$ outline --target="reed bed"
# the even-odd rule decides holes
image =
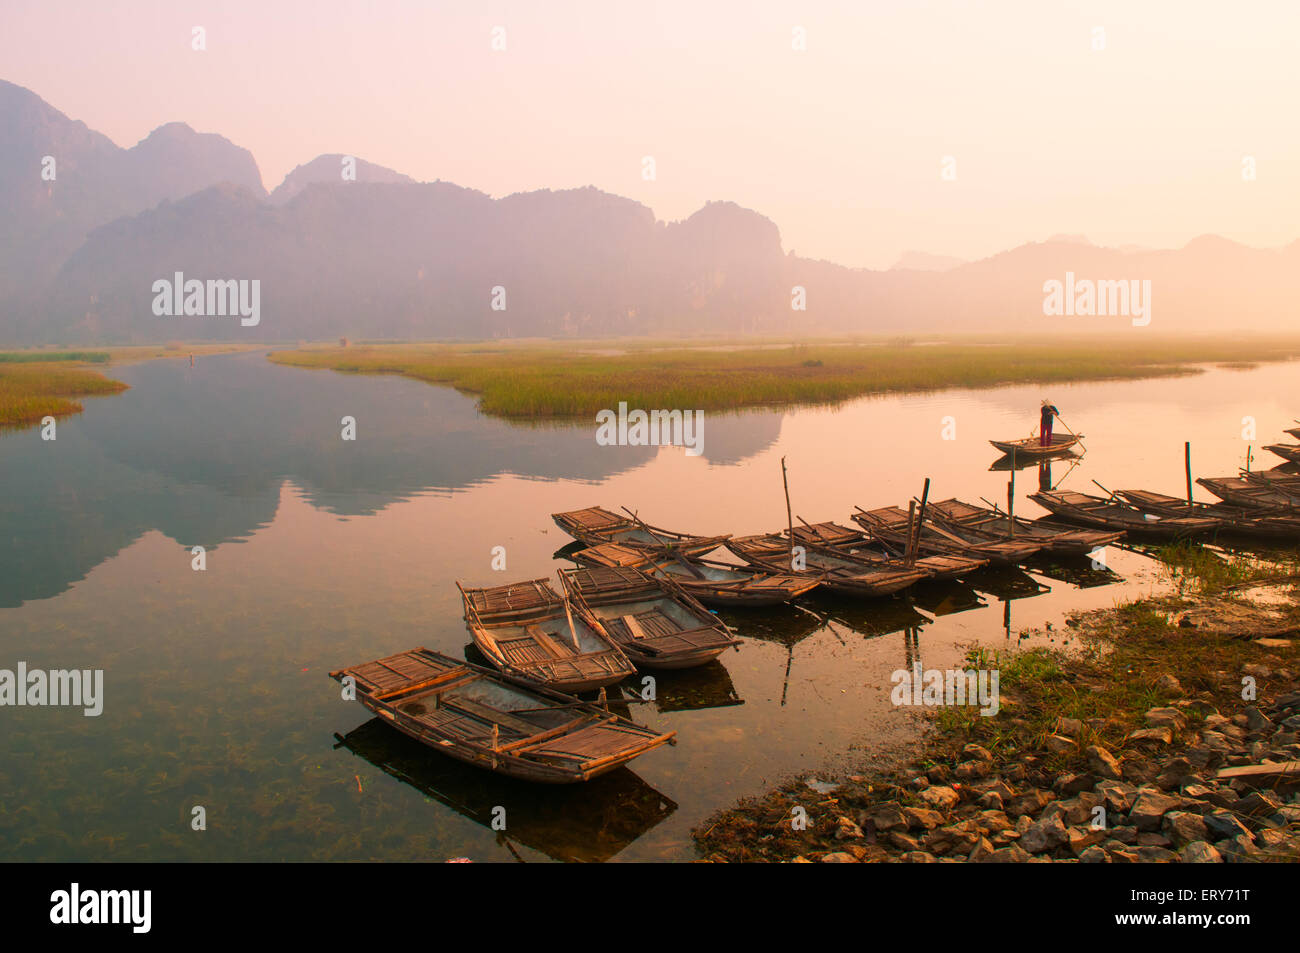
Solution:
[[[1201,372],[1200,365],[1225,361],[1278,361],[1300,356],[1297,341],[1197,342],[1166,341],[1136,346],[1130,341],[1027,344],[968,341],[920,343],[897,339],[888,341],[749,346],[709,345],[648,346],[643,342],[578,345],[547,342],[520,344],[403,344],[310,348],[272,352],[269,359],[285,365],[353,373],[397,374],[455,389],[478,398],[481,411],[505,417],[583,417],[625,401],[630,407],[717,410],[757,406],[834,404],[866,395],[1036,383],[1160,377]]]
[[[106,351],[38,351],[0,352],[0,364],[13,363],[47,363],[66,362],[89,363],[107,363],[110,359],[110,354]]]
[[[22,427],[38,423],[46,416],[58,417],[82,412],[84,406],[75,398],[108,395],[123,391],[129,387],[125,383],[108,378],[98,371],[74,362],[79,359],[59,360],[45,362],[26,361],[0,361],[0,428]]]

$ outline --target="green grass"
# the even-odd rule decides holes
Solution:
[[[1182,684],[1182,696],[1210,693],[1227,716],[1248,703],[1222,689],[1244,663],[1258,661],[1262,652],[1246,638],[1225,638],[1219,633],[1178,626],[1180,599],[1142,600],[1091,614],[1082,632],[1081,645],[1070,656],[1048,648],[998,650],[974,649],[967,656],[968,667],[998,670],[1003,707],[997,718],[983,718],[970,706],[943,707],[936,712],[936,727],[955,746],[973,739],[1003,757],[1041,749],[1046,735],[1057,732],[1062,718],[1083,722],[1078,749],[1097,743],[1119,751],[1130,731],[1143,725],[1143,713],[1181,697],[1159,687],[1158,676],[1173,673]],[[1048,757],[1054,771],[1065,769],[1079,759],[1077,753]],[[1285,657],[1296,659],[1299,649],[1277,650]],[[1187,715],[1194,723],[1198,716],[1189,708]]]
[[[106,377],[98,371],[60,361],[45,363],[23,361],[0,363],[0,427],[13,428],[39,423],[45,416],[58,417],[81,412],[82,404],[74,398],[114,394],[128,388],[126,384]]]
[[[269,359],[284,365],[353,373],[396,374],[455,389],[477,398],[482,411],[503,417],[581,417],[626,401],[629,407],[728,410],[742,407],[835,404],[865,395],[1034,383],[1162,377],[1200,372],[1196,365],[1227,361],[1277,361],[1300,356],[1297,340],[1197,341],[1153,339],[1141,344],[1128,339],[1054,341],[1036,344],[983,340],[924,342],[895,340],[766,345],[691,344],[638,341],[594,342],[519,342],[463,344],[395,344],[349,347],[316,347],[272,352]]]
[[[23,351],[21,352],[0,352],[0,363],[40,363],[63,362],[99,363],[107,363],[111,355],[106,351]]]
[[[1163,564],[1178,592],[1216,593],[1254,578],[1262,569],[1258,561],[1247,556],[1219,553],[1196,542],[1184,540],[1163,546],[1156,553],[1156,558]]]

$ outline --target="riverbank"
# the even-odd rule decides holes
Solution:
[[[728,410],[745,407],[834,404],[866,395],[1019,384],[1138,379],[1196,373],[1205,363],[1244,367],[1254,362],[1289,360],[1300,355],[1300,340],[1280,339],[1181,341],[1154,338],[1060,339],[1032,344],[987,338],[924,341],[907,339],[761,343],[607,341],[603,342],[488,342],[472,344],[383,344],[359,346],[325,346],[271,352],[271,361],[295,367],[367,374],[394,374],[453,388],[476,398],[483,413],[518,418],[569,418],[589,416],[625,400],[630,407]]]
[[[56,418],[82,412],[83,406],[78,398],[110,395],[128,389],[126,384],[109,378],[93,366],[107,362],[108,356],[103,352],[70,352],[66,355],[21,353],[21,360],[4,360],[11,355],[0,354],[0,428],[17,428],[37,424],[47,416]]]
[[[46,415],[57,418],[80,413],[84,408],[79,398],[109,396],[129,389],[127,384],[109,377],[96,368],[160,359],[189,359],[190,355],[201,356],[249,349],[245,345],[205,344],[170,344],[160,345],[115,347],[97,350],[70,350],[36,349],[0,353],[0,428],[16,429],[38,424]]]
[[[1300,860],[1300,611],[1294,598],[1300,577],[1291,567],[1282,574],[1259,572],[1252,581],[1214,591],[1147,600],[1073,617],[1068,621],[1078,643],[1069,650],[971,651],[969,668],[1000,671],[1001,710],[986,718],[974,707],[937,708],[920,754],[909,764],[854,774],[832,782],[800,778],[712,817],[693,833],[700,856],[712,862],[1223,862]]]

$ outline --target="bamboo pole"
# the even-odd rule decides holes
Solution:
[[[1190,452],[1190,441],[1185,441],[1185,462],[1187,497],[1187,502],[1189,510],[1193,508],[1193,487],[1191,463]]]
[[[918,510],[914,542],[911,555],[910,564],[914,564],[916,560],[919,549],[919,544],[924,522],[927,503],[931,480],[927,477],[924,484],[922,496]]]
[[[793,518],[788,485],[787,471],[785,461],[785,457],[783,455],[781,462],[788,521],[788,533],[790,552],[791,565],[793,568],[794,548],[793,525]]]
[[[1015,535],[1014,509],[1015,491],[1015,476],[1016,472],[1014,454],[1015,452],[1013,448],[1013,459],[1010,474],[1007,493],[1008,505],[1008,517],[1009,539],[1014,539]]]
[[[1086,447],[1082,441],[1082,437],[1074,432],[1066,423],[1061,416],[1057,412],[1056,417],[1070,434],[1075,437],[1078,442],[1080,447],[1086,452]]]
[[[563,601],[567,622],[569,627],[571,639],[576,654],[581,654],[580,646],[571,610],[569,599],[566,595]]]
[[[695,567],[676,549],[671,544],[656,534],[652,528],[639,519],[638,515],[626,507],[621,508],[647,533],[665,548],[666,552],[698,579],[703,579],[704,575]],[[653,560],[649,560],[652,566]]]

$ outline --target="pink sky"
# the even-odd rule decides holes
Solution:
[[[1082,233],[1100,244],[1174,247],[1209,231],[1255,246],[1279,246],[1300,237],[1300,4],[1292,0],[1232,4],[1191,0],[923,2],[612,2],[421,0],[125,0],[113,3],[6,0],[0,6],[0,77],[32,89],[58,109],[128,147],[168,120],[221,134],[253,152],[269,189],[296,165],[328,151],[353,154],[423,180],[442,179],[495,194],[590,185],[642,201],[664,220],[684,218],[710,199],[729,199],[773,218],[789,251],[852,265],[887,267],[907,248],[973,259],[1058,232]],[[206,28],[207,51],[191,50],[193,26]],[[657,180],[642,180],[641,159],[655,156]],[[506,51],[489,46],[495,25],[506,28]],[[956,158],[956,181],[940,178],[945,155]],[[792,50],[794,27],[807,30],[807,52]],[[1255,156],[1258,178],[1242,180],[1244,156]],[[1095,26],[1105,28],[1105,50],[1091,49]]]

